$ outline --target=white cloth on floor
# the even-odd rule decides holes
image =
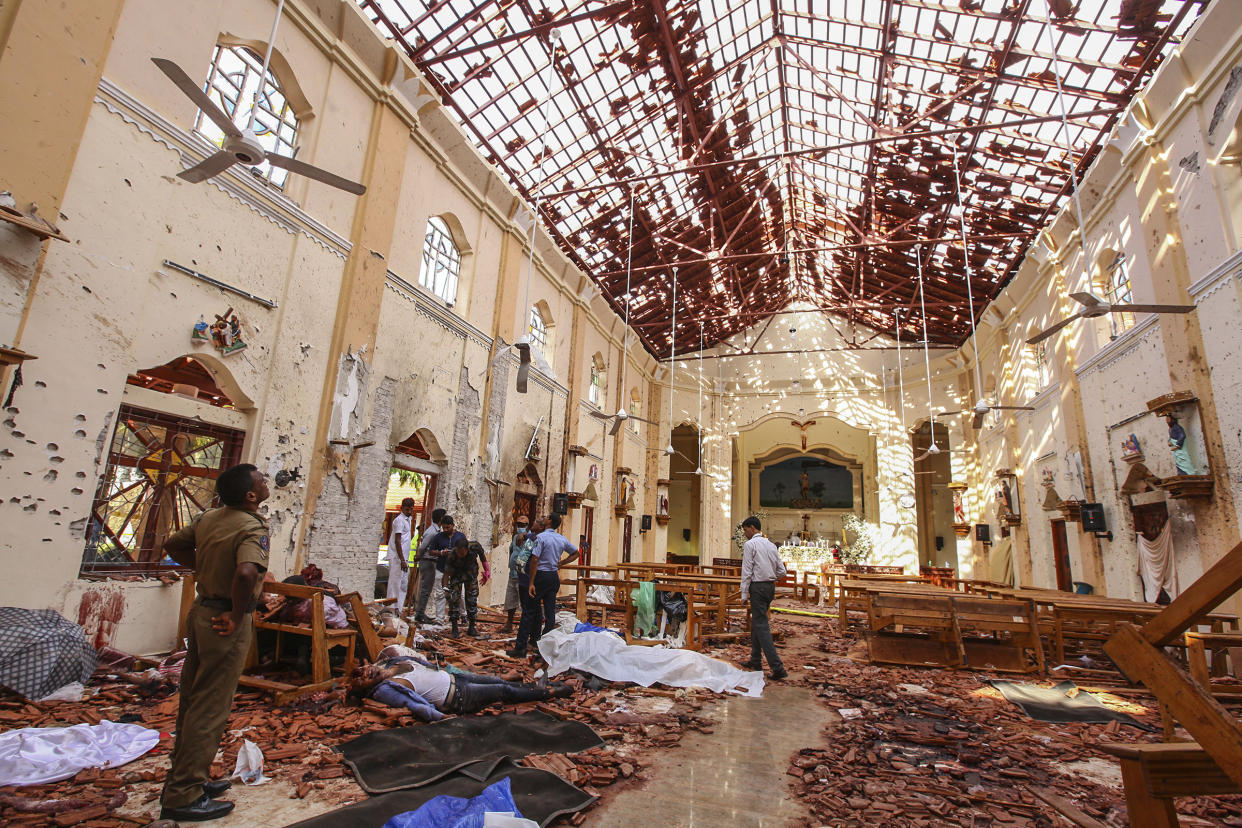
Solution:
[[[658,683],[678,687],[705,687],[715,692],[732,693],[755,697],[762,696],[764,677],[761,671],[745,672],[730,664],[689,650],[626,644],[622,638],[613,634],[596,632],[568,633],[559,627],[543,635],[538,644],[539,650],[548,665],[547,672],[550,677],[570,669],[579,669],[610,681],[626,681],[648,686]]]
[[[97,725],[80,724],[69,727],[23,728],[0,733],[0,785],[33,785],[50,783],[69,778],[86,768],[111,768],[123,765],[147,753],[159,743],[159,732],[139,725],[104,721]]]
[[[1177,593],[1171,542],[1170,521],[1166,520],[1164,525],[1156,539],[1148,540],[1141,532],[1136,533],[1140,567],[1145,599],[1149,602],[1154,602],[1159,595],[1161,588],[1165,589],[1171,598],[1176,597]]]

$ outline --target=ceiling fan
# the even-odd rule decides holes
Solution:
[[[1011,410],[1036,410],[1031,406],[1020,406],[988,405],[984,400],[980,400],[975,403],[974,408],[940,412],[934,416],[939,417],[955,416],[967,412],[973,412],[971,427],[976,430],[982,427],[983,419],[990,411]]]
[[[216,105],[202,88],[177,64],[165,58],[152,58],[152,62],[224,133],[223,148],[196,165],[180,172],[177,177],[193,183],[199,183],[223,172],[237,163],[252,166],[266,162],[299,175],[313,179],[356,195],[362,195],[367,191],[365,186],[290,157],[267,151],[259,141],[254,130],[258,109],[258,100],[263,90],[263,82],[258,85],[252,102],[249,120],[244,129],[239,129],[232,119]],[[261,78],[266,79],[275,35],[283,7],[283,0],[278,5],[275,19],[264,58]]]
[[[610,436],[616,436],[619,432],[624,423],[628,420],[635,420],[651,424],[659,425],[654,421],[628,413],[623,408],[619,408],[617,413],[610,415],[595,411],[590,411],[590,416],[605,422],[612,420],[613,424],[609,431]]]
[[[1058,322],[1026,341],[1027,345],[1034,345],[1049,338],[1071,323],[1081,318],[1097,318],[1110,313],[1127,313],[1184,314],[1195,310],[1195,305],[1129,304],[1112,304],[1088,292],[1071,293],[1069,297],[1084,306],[1082,310]]]

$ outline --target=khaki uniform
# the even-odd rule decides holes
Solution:
[[[259,515],[243,510],[226,507],[205,511],[189,525],[170,537],[164,548],[174,560],[193,565],[197,574],[197,598],[187,614],[188,647],[182,670],[175,743],[161,801],[165,808],[182,808],[200,798],[227,723],[236,689],[253,637],[253,615],[247,615],[231,636],[221,636],[212,629],[212,619],[230,609],[232,584],[237,565],[248,562],[265,571],[268,564],[269,537],[267,524]],[[261,583],[256,586],[252,602],[262,590]]]

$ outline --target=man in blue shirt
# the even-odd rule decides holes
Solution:
[[[528,564],[529,582],[526,593],[527,600],[533,603],[532,612],[524,612],[514,649],[506,653],[513,657],[525,657],[528,640],[537,642],[542,633],[548,632],[555,626],[556,600],[560,585],[558,571],[566,555],[575,556],[579,554],[578,548],[556,531],[561,524],[562,516],[555,513],[548,518],[548,528],[536,536],[533,550]],[[539,614],[543,615],[542,631],[539,631]]]
[[[445,514],[440,521],[440,532],[434,537],[429,545],[429,553],[435,557],[436,578],[435,605],[435,611],[433,615],[438,619],[442,619],[445,615],[440,611],[447,597],[447,582],[444,575],[447,559],[459,541],[469,544],[465,534],[455,530],[455,521],[451,515]]]

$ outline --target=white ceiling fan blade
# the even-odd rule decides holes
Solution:
[[[613,415],[605,414],[599,411],[592,411],[588,412],[591,417],[598,419],[605,422],[613,418]]]
[[[242,133],[232,121],[188,75],[184,70],[171,60],[160,58],[151,58],[152,62],[188,97],[197,105],[199,109],[229,137],[240,137]]]
[[[1069,297],[1088,308],[1092,308],[1107,304],[1103,300],[1088,292],[1077,292],[1069,294]]]
[[[1003,406],[1000,405],[996,406],[992,406],[990,410],[1035,410],[1034,406]]]
[[[233,154],[226,150],[220,150],[196,165],[180,172],[177,177],[192,183],[199,183],[221,173],[238,161]]]
[[[1134,304],[1116,304],[1110,306],[1109,311],[1115,313],[1122,312],[1184,314],[1195,310],[1197,306],[1191,305]]]
[[[654,421],[631,414],[626,419],[635,420],[654,425],[659,425],[658,421]]]
[[[1083,313],[1077,313],[1054,324],[1038,334],[1025,341],[1027,345],[1032,345],[1037,344],[1049,338],[1074,321],[1082,317]]]
[[[293,173],[316,180],[334,187],[356,195],[363,195],[366,191],[366,187],[362,185],[298,160],[274,153],[269,152],[266,156],[269,163],[286,169]]]
[[[619,432],[624,424],[624,420],[620,418],[616,418],[609,432],[610,436],[616,436]]]
[[[963,410],[954,410],[952,411],[947,411],[939,412],[934,415],[936,417],[944,417],[955,416],[963,413]]]

